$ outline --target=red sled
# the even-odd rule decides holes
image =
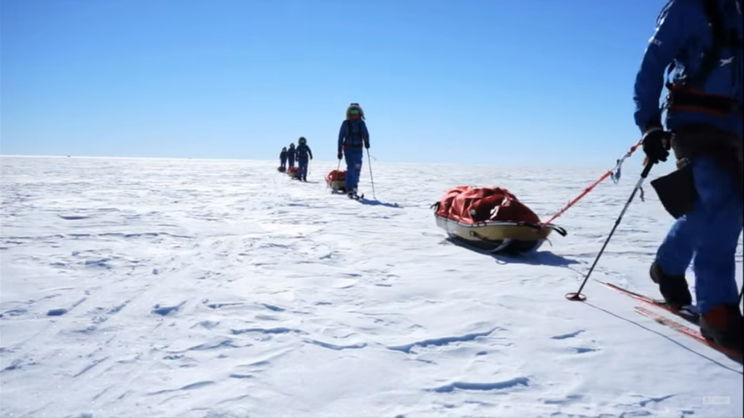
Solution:
[[[292,178],[297,178],[298,167],[294,166],[290,167],[287,168],[286,174]]]
[[[491,252],[522,253],[537,250],[553,231],[565,236],[566,230],[554,224],[542,224],[538,216],[507,189],[496,187],[481,187],[459,186],[447,191],[439,201],[433,205],[437,225],[445,230],[450,237],[470,245],[485,249]]]
[[[346,171],[340,170],[333,170],[328,173],[325,179],[327,184],[332,190],[332,191],[337,193],[341,193],[345,191],[345,183]]]

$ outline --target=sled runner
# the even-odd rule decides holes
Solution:
[[[553,231],[565,236],[566,232],[563,228],[552,224],[543,225],[536,214],[507,190],[502,188],[480,188],[465,186],[460,186],[447,191],[439,202],[434,203],[436,223],[451,237],[467,244],[493,252],[522,253],[537,250]]]

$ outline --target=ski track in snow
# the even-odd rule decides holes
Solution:
[[[0,304],[0,416],[390,416],[532,416],[563,415],[742,416],[742,367],[725,356],[634,313],[634,300],[590,281],[585,290],[589,303],[567,302],[562,295],[577,288],[635,183],[637,160],[627,161],[621,184],[604,183],[556,222],[570,231],[567,237],[554,236],[539,252],[523,257],[489,255],[452,243],[435,225],[430,206],[448,188],[462,184],[506,186],[545,220],[602,173],[603,169],[521,168],[374,163],[377,198],[372,197],[365,166],[360,187],[367,197],[359,202],[329,193],[322,181],[302,185],[275,171],[274,162],[156,159],[1,157]],[[646,270],[671,220],[647,186],[646,202],[634,201],[593,276],[651,295],[657,295]],[[336,163],[314,163],[309,177],[320,180]]]

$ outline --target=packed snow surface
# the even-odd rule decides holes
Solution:
[[[268,416],[349,417],[620,415],[730,417],[742,415],[742,366],[719,352],[633,311],[638,302],[591,280],[585,290],[587,302],[568,302],[563,295],[577,288],[636,182],[640,156],[628,161],[620,184],[604,183],[556,222],[570,232],[566,238],[555,235],[538,252],[522,257],[492,256],[453,244],[436,225],[430,207],[446,189],[459,185],[504,186],[546,219],[600,175],[603,169],[505,168],[503,163],[490,167],[373,163],[376,199],[373,195],[366,160],[360,187],[368,199],[359,202],[329,193],[322,179],[336,162],[314,163],[306,185],[276,171],[274,162],[199,160],[1,157],[2,161],[2,229],[0,239],[0,409],[2,416],[193,416],[197,417]],[[592,277],[659,297],[646,272],[657,247],[672,222],[648,186],[644,201],[634,201]],[[664,165],[651,173],[657,176],[672,169]]]

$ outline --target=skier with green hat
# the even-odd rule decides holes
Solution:
[[[367,129],[363,110],[358,103],[351,103],[346,110],[346,118],[342,123],[339,133],[337,158],[340,160],[345,156],[346,166],[347,164],[345,190],[350,197],[357,196],[357,188],[360,176],[363,156],[363,147],[369,149],[370,145],[368,129]]]

